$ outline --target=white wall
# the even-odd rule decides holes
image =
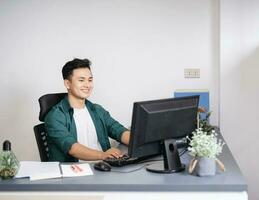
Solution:
[[[1,94],[0,113],[0,143],[5,139],[10,139],[13,144],[13,148],[19,159],[37,160],[39,158],[32,128],[38,121],[39,106],[37,100],[42,95],[47,93],[64,91],[61,74],[61,69],[65,62],[75,57],[84,58],[89,58],[93,63],[92,67],[95,79],[95,90],[90,100],[102,104],[112,115],[126,126],[130,126],[131,120],[132,106],[134,101],[171,97],[175,89],[209,89],[211,96],[212,122],[218,125],[218,49],[218,2],[213,0],[161,0],[135,0],[125,1],[117,0],[47,1],[31,0],[17,1],[1,0],[0,5],[0,65],[2,77],[0,87]],[[199,67],[201,71],[201,78],[196,80],[184,80],[184,67]]]
[[[258,10],[259,6],[259,0],[253,0],[248,1],[242,0],[222,0],[220,8],[221,23],[220,28],[220,84],[220,126],[225,138],[240,166],[248,183],[249,199],[254,200],[259,198],[258,190],[259,174],[258,176],[259,162],[257,156],[259,149],[258,129],[259,121],[259,77],[259,14]]]

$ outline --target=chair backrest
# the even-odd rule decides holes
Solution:
[[[38,101],[39,101],[40,107],[39,120],[43,122],[46,115],[48,113],[52,107],[58,103],[64,98],[67,93],[55,93],[51,94],[47,94],[40,97]]]
[[[42,123],[35,126],[34,127],[34,132],[37,144],[38,147],[41,160],[42,161],[44,162],[49,161],[49,149],[47,141],[47,132],[46,134],[44,123]]]
[[[41,161],[49,161],[49,149],[47,139],[47,132],[46,132],[44,123],[42,123],[35,126],[34,127],[34,132],[40,155]],[[47,94],[40,97],[38,101],[39,101],[40,107],[39,120],[43,122],[46,115],[51,109],[52,107],[58,103],[64,98],[67,93],[55,93],[51,94]]]

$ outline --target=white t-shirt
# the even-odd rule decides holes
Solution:
[[[87,108],[85,107],[82,109],[74,109],[74,113],[73,116],[76,126],[77,132],[77,142],[89,148],[97,150],[102,151],[101,145],[100,144],[98,140],[96,130],[93,121]]]

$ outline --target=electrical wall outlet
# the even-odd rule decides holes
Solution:
[[[187,78],[200,78],[200,69],[198,68],[187,68],[185,69],[184,70],[184,77]]]

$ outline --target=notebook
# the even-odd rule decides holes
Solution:
[[[70,164],[55,162],[48,162],[28,161],[21,161],[19,170],[15,178],[23,178],[28,177],[32,181],[46,179],[58,178],[67,177],[73,177],[82,176],[93,175],[93,173],[89,163],[68,163]]]

